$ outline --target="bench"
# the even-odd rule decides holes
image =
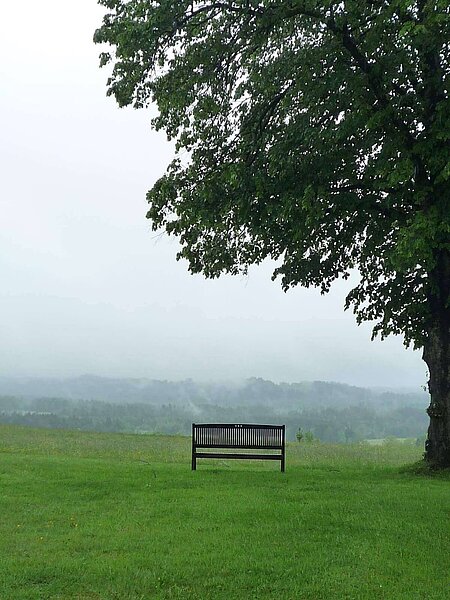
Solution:
[[[281,464],[281,471],[285,472],[285,425],[230,424],[198,424],[192,423],[192,470],[196,470],[196,462],[198,458],[254,459],[259,460],[279,460]],[[211,452],[198,451],[198,449],[227,449],[280,451],[277,453],[245,453]]]

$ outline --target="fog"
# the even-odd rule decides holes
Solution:
[[[279,283],[269,280],[274,265],[266,264],[252,269],[247,277],[225,277],[212,281],[188,274],[186,262],[176,262],[177,241],[154,233],[146,219],[145,193],[163,172],[174,151],[164,136],[150,130],[150,112],[118,108],[112,98],[106,98],[106,72],[98,69],[98,48],[92,44],[92,35],[104,12],[90,0],[69,3],[59,0],[25,1],[3,5],[0,32],[0,124],[2,133],[0,195],[0,375],[65,377],[88,373],[109,376],[167,379],[230,380],[257,376],[276,381],[331,380],[357,385],[416,388],[425,383],[425,368],[418,352],[404,349],[401,338],[370,342],[371,324],[357,327],[353,315],[342,310],[349,283],[338,282],[329,295],[299,288],[283,294]]]

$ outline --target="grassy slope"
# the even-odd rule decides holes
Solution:
[[[369,599],[442,600],[449,597],[449,476],[417,476],[401,470],[400,465],[417,461],[421,450],[411,446],[289,446],[286,474],[279,474],[278,465],[270,462],[200,461],[197,473],[190,472],[189,439],[178,437],[95,434],[0,427],[0,596],[1,600],[61,598],[104,599],[170,598],[191,599]]]

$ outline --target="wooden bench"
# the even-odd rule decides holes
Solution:
[[[201,458],[252,459],[261,460],[279,460],[281,464],[281,471],[285,472],[285,425],[230,424],[198,424],[192,423],[192,470],[196,470],[196,459]],[[258,453],[198,452],[198,449],[231,449],[280,451],[277,453]]]

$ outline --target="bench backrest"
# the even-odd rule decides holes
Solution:
[[[251,449],[275,449],[284,450],[285,425],[266,425],[244,424],[193,424],[192,429],[193,445],[198,448],[228,448]]]

